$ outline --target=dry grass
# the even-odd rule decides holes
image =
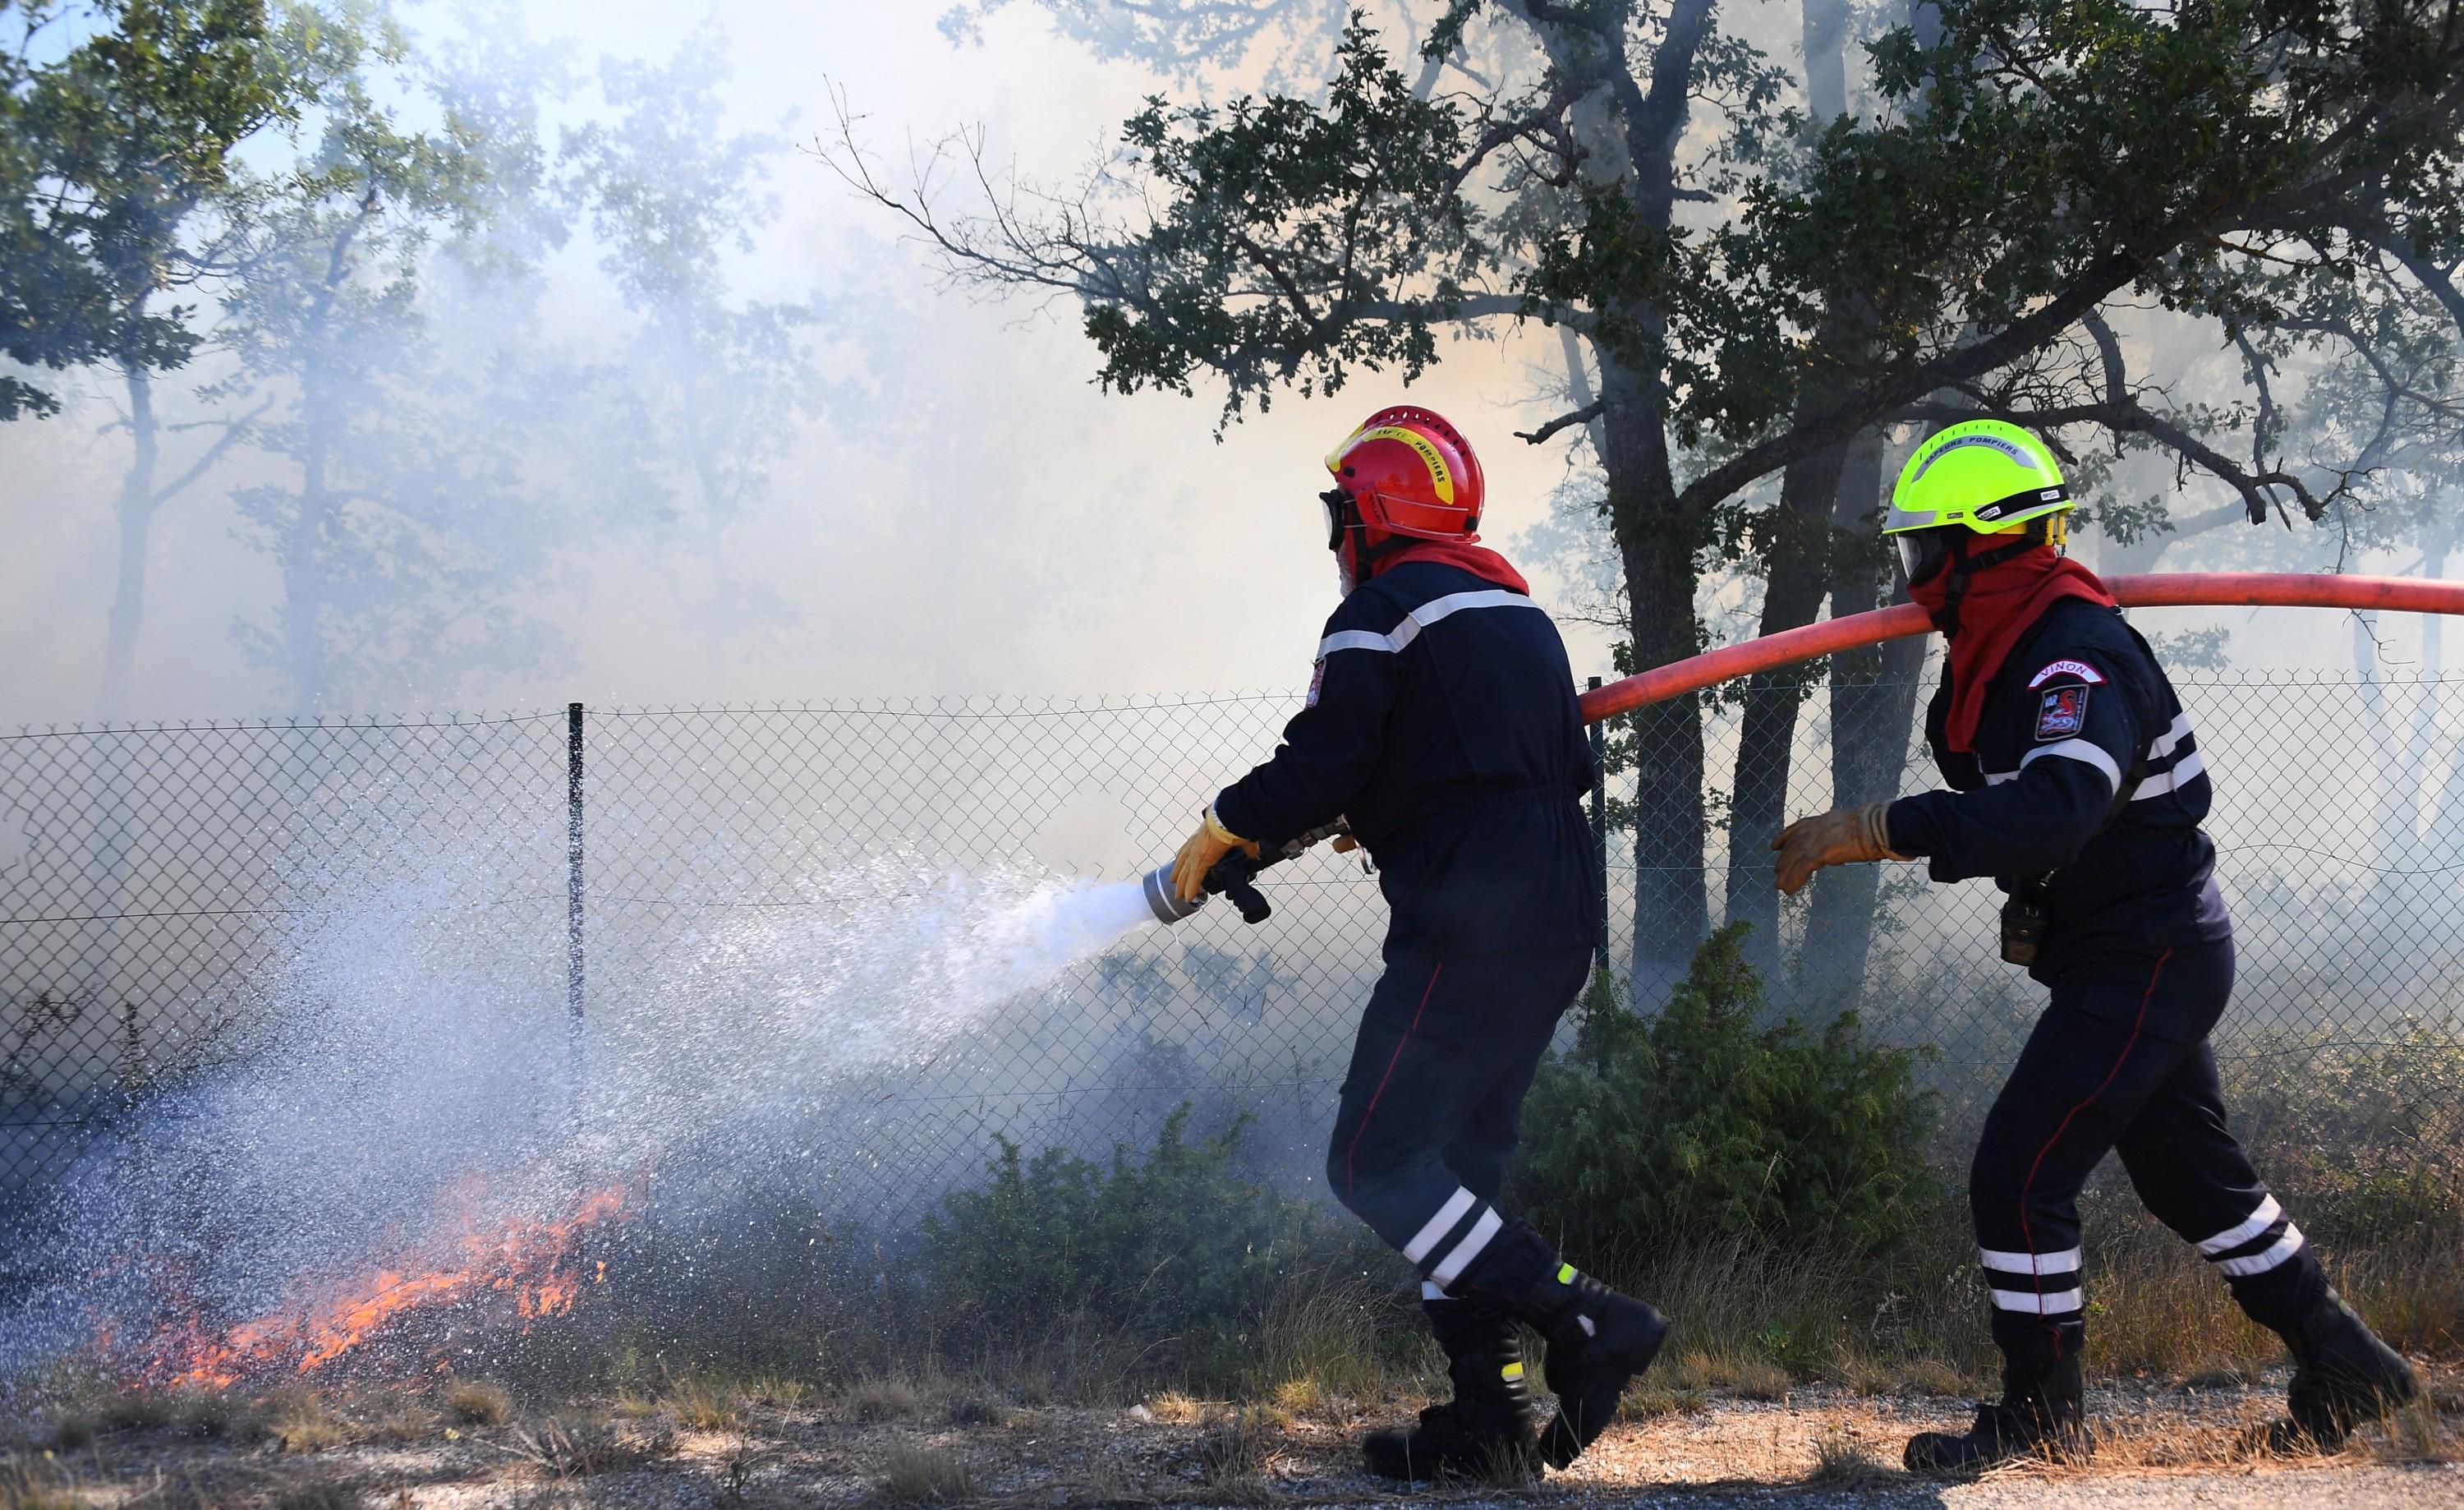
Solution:
[[[49,1445],[55,1451],[66,1453],[77,1452],[91,1445],[100,1433],[101,1429],[96,1417],[82,1412],[72,1412],[62,1416],[53,1423],[49,1436]]]
[[[732,1431],[743,1423],[743,1397],[736,1390],[697,1378],[689,1378],[671,1387],[665,1404],[679,1425],[691,1431],[710,1432]]]
[[[886,1459],[876,1489],[887,1501],[903,1504],[945,1503],[976,1498],[978,1488],[966,1458],[950,1451],[909,1443],[892,1449]]]
[[[969,1394],[954,1396],[945,1414],[946,1424],[957,1428],[1001,1425],[1003,1413],[997,1405],[979,1396]]]
[[[1620,1411],[1629,1419],[1643,1420],[1665,1415],[1699,1414],[1711,1408],[1707,1391],[1698,1387],[1673,1386],[1647,1375],[1630,1387],[1621,1401]]]
[[[1343,1428],[1360,1415],[1360,1404],[1352,1397],[1331,1390],[1319,1380],[1309,1377],[1285,1381],[1270,1391],[1268,1398],[1274,1408],[1289,1418],[1310,1420]]]
[[[1853,1428],[1835,1428],[1824,1432],[1815,1444],[1815,1463],[1806,1482],[1829,1487],[1856,1489],[1869,1487],[1903,1477],[1903,1474],[1881,1459],[1873,1445],[1863,1440]]]
[[[636,1424],[611,1421],[565,1420],[552,1418],[535,1427],[517,1428],[499,1448],[532,1477],[561,1481],[599,1475],[630,1471],[676,1454],[678,1449],[673,1434],[663,1429],[646,1430]]]
[[[1255,1408],[1245,1408],[1228,1412],[1199,1436],[1195,1449],[1203,1481],[1211,1487],[1221,1487],[1258,1477],[1268,1468],[1282,1443],[1287,1418],[1279,1420],[1274,1412]]]
[[[443,1391],[442,1402],[449,1417],[457,1424],[468,1426],[498,1426],[511,1419],[515,1410],[515,1404],[509,1391],[500,1385],[481,1381],[455,1381]]]
[[[1146,1402],[1149,1411],[1157,1422],[1178,1425],[1194,1424],[1207,1416],[1210,1409],[1206,1403],[1176,1390],[1167,1390],[1154,1396]]]
[[[206,1439],[242,1439],[254,1434],[260,1422],[252,1403],[221,1391],[190,1390],[174,1397],[171,1424],[184,1434]]]
[[[349,1445],[360,1438],[361,1428],[315,1392],[296,1388],[277,1395],[264,1403],[259,1423],[264,1433],[285,1453],[310,1454]]]
[[[13,1454],[0,1455],[0,1510],[90,1510],[91,1501],[77,1491],[74,1482],[47,1454],[29,1461]]]
[[[295,1486],[273,1499],[271,1510],[356,1510],[362,1501],[359,1494],[341,1483],[328,1480]]]
[[[137,1388],[106,1398],[95,1412],[96,1419],[105,1431],[155,1430],[170,1426],[178,1414],[177,1397],[159,1391]]]
[[[1341,1260],[1300,1269],[1275,1292],[1259,1320],[1249,1351],[1246,1377],[1224,1382],[1249,1393],[1262,1393],[1288,1380],[1307,1380],[1334,1396],[1367,1397],[1391,1392],[1400,1378],[1416,1382],[1443,1373],[1443,1365],[1418,1316],[1418,1306],[1399,1303],[1396,1284],[1375,1278],[1376,1267],[1349,1255]]]
[[[867,1423],[909,1419],[917,1414],[923,1407],[923,1393],[910,1381],[893,1377],[876,1377],[857,1381],[842,1400],[843,1407],[855,1421]]]
[[[398,1388],[372,1392],[354,1401],[352,1412],[358,1423],[360,1443],[397,1446],[427,1440],[437,1434],[443,1422],[434,1404],[425,1398]]]
[[[1754,1353],[1695,1347],[1684,1349],[1672,1358],[1665,1358],[1643,1376],[1643,1387],[1680,1394],[1701,1394],[1717,1388],[1751,1400],[1777,1400],[1785,1397],[1797,1383],[1788,1370],[1767,1357]]]

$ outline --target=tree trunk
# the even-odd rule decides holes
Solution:
[[[1608,351],[1598,351],[1603,399],[1602,443],[1609,504],[1627,589],[1633,664],[1641,669],[1683,658],[1700,650],[1695,612],[1695,555],[1708,522],[1680,518],[1661,414],[1646,379]],[[1683,970],[1708,927],[1705,867],[1705,758],[1699,696],[1691,695],[1641,708],[1631,720],[1636,785],[1634,956],[1638,975]]]
[[[129,398],[132,454],[118,499],[119,562],[115,598],[108,616],[105,657],[99,703],[99,717],[106,722],[126,717],[131,703],[136,644],[143,621],[151,525],[158,508],[155,478],[159,454],[159,423],[152,408],[150,371],[140,360],[121,366]]]
[[[1895,798],[1904,778],[1921,674],[1929,640],[1918,635],[1832,656],[1830,689],[1833,802],[1839,808]],[[1851,443],[1839,482],[1831,582],[1833,614],[1839,617],[1881,607],[1883,584],[1896,578],[1880,535],[1884,452],[1881,433],[1868,431]],[[1881,868],[1871,864],[1830,867],[1816,876],[1807,930],[1823,947],[1806,952],[1804,977],[1810,995],[1837,1000],[1849,997],[1862,982],[1871,948]],[[1906,602],[1904,591],[1894,591],[1892,601]]]
[[[311,718],[321,715],[328,693],[328,666],[321,633],[326,588],[324,544],[333,510],[331,462],[339,419],[322,361],[313,353],[302,363],[300,378],[302,433],[301,483],[277,553],[283,588],[281,632],[285,661],[292,686],[295,712]]]
[[[1794,730],[1812,668],[1796,665],[1751,677],[1746,689],[1729,816],[1726,921],[1753,924],[1746,944],[1749,959],[1771,979],[1778,960],[1778,902],[1770,840],[1786,822]],[[1815,622],[1830,586],[1831,535],[1846,450],[1842,445],[1801,458],[1786,467],[1765,553],[1767,581],[1758,633],[1768,635]],[[1817,129],[1844,112],[1846,101],[1844,50],[1851,17],[1846,0],[1802,0],[1801,16],[1809,111]],[[1818,361],[1827,353],[1850,354],[1866,344],[1865,322],[1852,307],[1831,311],[1811,347]],[[1809,378],[1796,409],[1800,418],[1818,412],[1838,401],[1838,387],[1818,373]]]
[[[1777,961],[1777,896],[1770,840],[1785,823],[1796,719],[1812,669],[1802,663],[1753,676],[1747,683],[1729,813],[1727,921],[1753,923],[1747,944],[1749,956],[1767,975]],[[1829,589],[1830,539],[1846,448],[1836,446],[1791,463],[1784,473],[1780,500],[1771,518],[1766,585],[1759,633],[1768,635],[1813,623]]]
[[[98,707],[99,721],[107,723],[127,718],[130,706],[135,647],[142,621],[151,525],[158,506],[155,477],[159,455],[160,426],[152,406],[150,371],[140,358],[128,357],[121,364],[128,393],[132,452],[118,499],[119,564],[115,599],[108,615],[105,658]],[[95,917],[82,926],[77,988],[89,1009],[99,1009],[114,993],[120,931],[118,918],[123,903],[131,854],[128,737],[103,734],[94,742],[90,794],[97,821],[97,845],[89,904]]]

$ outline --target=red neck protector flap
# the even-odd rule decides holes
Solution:
[[[1375,557],[1372,574],[1380,574],[1404,562],[1430,561],[1455,566],[1493,584],[1528,596],[1530,590],[1526,580],[1502,555],[1468,539],[1456,541],[1432,541],[1405,538],[1402,544]]]
[[[1958,632],[1948,637],[1949,676],[1952,694],[1947,727],[1948,746],[1956,752],[1972,753],[1988,689],[2017,641],[2060,599],[2078,597],[2111,608],[2119,603],[2093,571],[2043,545],[1972,573],[1958,610]],[[1938,618],[1944,611],[1953,564],[1909,590],[1911,598]]]

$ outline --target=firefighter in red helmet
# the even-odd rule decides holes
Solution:
[[[1273,757],[1219,793],[1176,862],[1176,885],[1194,899],[1207,871],[1235,845],[1280,845],[1341,818],[1376,861],[1391,914],[1381,978],[1371,992],[1343,1088],[1326,1170],[1334,1194],[1413,1264],[1457,1393],[1409,1430],[1373,1432],[1363,1445],[1373,1470],[1408,1480],[1445,1471],[1531,1473],[1541,1461],[1563,1468],[1609,1425],[1627,1383],[1652,1361],[1667,1329],[1661,1314],[1580,1273],[1498,1201],[1521,1104],[1560,1017],[1588,979],[1601,912],[1581,795],[1591,788],[1591,758],[1564,646],[1519,572],[1477,538],[1485,484],[1472,446],[1453,425],[1427,410],[1404,405],[1375,412],[1326,458],[1333,485],[1320,497],[1345,595],[1323,630],[1307,701]],[[1525,1382],[1518,1322],[1540,1331],[1559,1414],[1539,1432]]]

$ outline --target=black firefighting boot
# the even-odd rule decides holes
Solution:
[[[2322,1288],[2291,1324],[2278,1327],[2296,1362],[2288,1395],[2288,1410],[2293,1427],[2326,1453],[2340,1450],[2352,1430],[2419,1397],[2421,1386],[2409,1363],[2381,1340],[2332,1288]]]
[[[1670,1329],[1668,1320],[1651,1305],[1622,1295],[1563,1263],[1526,1293],[1519,1308],[1548,1340],[1545,1379],[1557,1399],[1557,1412],[1541,1434],[1541,1457],[1551,1468],[1564,1469],[1596,1440],[1614,1421],[1628,1384],[1651,1365]]]
[[[2006,1345],[2003,1399],[1979,1405],[1975,1425],[1967,1433],[1921,1432],[1909,1440],[1903,1458],[1910,1473],[1943,1475],[1974,1474],[2021,1457],[2048,1457],[2063,1461],[2084,1461],[2092,1447],[2084,1423],[2082,1371],[2077,1346]]]
[[[1538,1464],[1535,1417],[1528,1388],[1519,1326],[1511,1315],[1454,1299],[1424,1301],[1437,1339],[1446,1355],[1455,1397],[1422,1410],[1416,1428],[1372,1432],[1362,1442],[1366,1465],[1375,1475],[1402,1480],[1429,1480],[1447,1474],[1517,1481],[1536,1476]]]

